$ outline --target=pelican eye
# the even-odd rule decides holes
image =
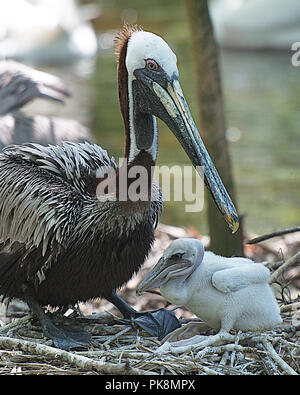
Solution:
[[[159,70],[159,66],[157,62],[155,60],[151,59],[147,59],[145,60],[146,64],[145,66],[148,70],[153,71],[157,71]]]
[[[182,253],[177,253],[172,255],[172,259],[178,260],[181,259],[184,254]]]

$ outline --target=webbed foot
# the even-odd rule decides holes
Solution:
[[[135,312],[137,313],[132,319],[133,322],[152,335],[158,338],[158,340],[161,340],[171,332],[182,326],[179,321],[175,315],[170,311],[164,308],[153,311],[143,312]]]
[[[62,325],[58,326],[54,325],[49,316],[44,313],[42,309],[36,301],[31,298],[27,298],[27,302],[34,314],[36,314],[41,324],[44,335],[52,339],[55,347],[68,351],[72,349],[86,348],[90,345],[92,340],[91,336],[88,332],[75,328],[71,327],[67,325]]]
[[[142,312],[138,312],[131,307],[113,291],[109,297],[105,298],[112,303],[118,308],[125,318],[130,320],[152,335],[156,337],[160,340],[164,338],[168,334],[181,326],[180,322],[174,314],[170,311],[163,308],[154,311]]]
[[[42,324],[43,333],[47,337],[51,338],[55,347],[68,351],[73,349],[86,348],[91,344],[92,337],[88,332],[66,325],[62,325],[58,326],[54,325],[48,317]]]

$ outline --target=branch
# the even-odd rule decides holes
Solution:
[[[264,340],[263,345],[266,350],[270,355],[273,359],[281,368],[287,375],[299,375],[278,355],[270,342]]]
[[[93,370],[103,374],[137,375],[154,374],[153,372],[146,371],[130,367],[127,363],[120,364],[116,364],[94,360],[90,358],[52,347],[46,345],[18,339],[6,337],[0,337],[0,348],[11,350],[17,350],[37,355],[41,355],[47,358],[54,360],[59,359],[84,370]]]
[[[300,261],[300,251],[290,258],[282,265],[276,270],[273,273],[270,278],[269,284],[276,282],[277,280],[287,268],[297,263],[297,261]]]
[[[271,233],[256,237],[252,239],[247,241],[246,244],[256,244],[262,241],[268,240],[268,239],[279,236],[283,236],[283,235],[300,231],[300,226],[296,226],[298,227],[289,228]]]

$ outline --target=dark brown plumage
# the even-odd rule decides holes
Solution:
[[[108,296],[110,292],[127,282],[140,267],[148,253],[153,241],[153,228],[162,207],[162,200],[149,204],[119,202],[99,201],[96,195],[97,178],[96,171],[101,166],[117,168],[115,164],[100,147],[86,143],[79,144],[63,143],[62,146],[35,146],[6,148],[0,158],[0,188],[1,192],[0,207],[0,237],[3,245],[0,254],[0,294],[9,297],[25,297],[27,292],[42,305],[60,306],[101,296]]]

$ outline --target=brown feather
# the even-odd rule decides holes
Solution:
[[[136,31],[142,31],[142,28],[135,25],[131,25],[124,23],[123,29],[120,30],[116,37],[114,41],[115,45],[115,49],[117,57],[118,66],[117,70],[118,74],[118,87],[120,107],[124,122],[126,139],[124,156],[128,157],[130,142],[129,120],[128,97],[128,74],[125,62],[126,58],[127,50],[127,45],[132,33]]]
[[[127,45],[128,41],[131,36],[132,33],[136,31],[141,31],[143,30],[141,26],[135,25],[131,25],[125,22],[123,28],[119,31],[114,40],[115,53],[117,56],[117,62],[119,62],[123,47],[127,47]]]

